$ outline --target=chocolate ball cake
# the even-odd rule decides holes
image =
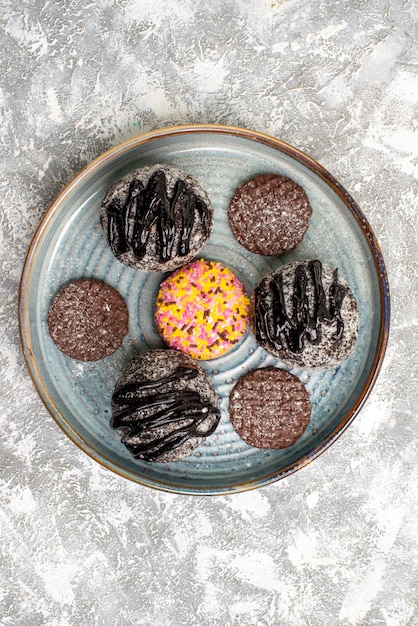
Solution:
[[[234,428],[241,438],[248,444],[258,448],[269,449],[280,449],[293,445],[305,430],[310,420],[311,408],[308,394],[302,382],[295,376],[284,370],[272,367],[256,369],[241,377],[233,389],[230,396],[230,419]]]
[[[220,419],[220,410],[218,406],[218,399],[211,381],[202,368],[188,356],[178,351],[168,350],[153,350],[136,356],[116,383],[111,402],[112,413],[111,426],[122,435],[122,442],[135,458],[162,463],[178,461],[190,455],[204,439],[214,432]]]
[[[262,174],[251,179],[239,187],[235,192],[230,203],[228,214],[231,229],[238,242],[252,253],[269,256],[279,256],[295,248],[302,240],[308,227],[312,209],[305,191],[294,181],[286,177],[274,174]]]
[[[358,334],[359,315],[356,301],[346,282],[339,277],[338,269],[332,269],[317,260],[308,260],[284,265],[266,276],[255,289],[252,302],[251,324],[258,343],[267,351],[289,365],[311,369],[328,368],[336,365],[348,358],[353,350]]]
[[[101,212],[101,223],[111,249],[118,260],[126,265],[140,270],[161,271],[170,271],[191,261],[199,252],[210,236],[213,225],[213,211],[208,195],[195,179],[173,166],[157,164],[134,170],[113,184],[102,201]]]
[[[112,354],[122,343],[128,329],[128,310],[124,300],[117,290],[102,281],[91,279],[83,279],[71,282],[62,288],[53,299],[50,305],[47,318],[47,323],[51,338],[59,349],[69,357],[82,361],[98,361]]]

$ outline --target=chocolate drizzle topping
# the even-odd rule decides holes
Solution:
[[[130,383],[116,389],[111,399],[116,408],[113,412],[110,424],[112,428],[119,430],[123,435],[121,440],[134,457],[148,461],[156,460],[162,455],[179,447],[191,437],[206,437],[213,433],[219,421],[220,410],[208,402],[204,402],[197,391],[187,389],[168,391],[161,390],[169,383],[173,383],[180,379],[187,380],[195,378],[198,374],[198,369],[179,365],[172,374],[163,378]],[[218,419],[207,420],[210,415]]]
[[[303,264],[296,267],[293,288],[292,309],[289,315],[286,310],[282,277],[279,273],[271,279],[267,287],[272,299],[270,308],[265,301],[265,294],[260,287],[256,288],[254,294],[255,322],[256,338],[261,341],[266,341],[277,350],[283,349],[283,344],[294,353],[302,353],[307,341],[318,345],[321,341],[323,324],[329,325],[336,324],[336,330],[332,337],[332,342],[339,342],[343,336],[344,328],[344,322],[341,315],[341,309],[344,298],[347,293],[347,288],[338,282],[338,268],[333,271],[333,281],[328,290],[328,304],[322,280],[322,263],[318,260],[307,262],[307,267]],[[309,303],[308,288],[309,279],[313,286],[313,300]]]
[[[190,252],[190,240],[196,215],[199,216],[205,236],[209,234],[210,224],[210,212],[207,206],[183,180],[177,180],[171,200],[168,196],[166,175],[163,170],[156,170],[152,175],[145,186],[138,180],[134,180],[130,183],[125,200],[122,205],[116,201],[110,202],[106,209],[108,218],[108,238],[112,251],[117,255],[131,250],[135,257],[140,260],[144,257],[152,229],[155,225],[157,234],[155,245],[161,263],[168,262],[174,255],[185,256]],[[176,247],[176,231],[179,226],[179,235]]]

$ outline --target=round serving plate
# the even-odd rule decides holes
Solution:
[[[41,399],[60,427],[81,449],[110,470],[146,486],[183,494],[226,494],[259,487],[289,475],[314,459],[336,440],[352,421],[364,403],[379,373],[387,343],[389,327],[389,291],[384,263],[378,244],[364,215],[351,197],[335,179],[315,161],[282,141],[257,132],[239,128],[214,125],[168,127],[142,135],[113,148],[92,162],[59,195],[42,219],[28,251],[21,282],[19,312],[22,345],[28,368]],[[260,450],[245,444],[233,430],[228,417],[229,394],[239,377],[254,368],[283,365],[258,346],[251,332],[224,357],[200,363],[213,381],[221,402],[222,417],[218,429],[185,460],[168,464],[151,463],[133,459],[121,442],[118,433],[110,428],[110,398],[116,381],[136,352],[163,347],[153,323],[155,296],[164,274],[138,271],[123,265],[113,256],[102,231],[99,217],[101,200],[112,183],[130,170],[155,163],[170,163],[192,175],[207,191],[214,207],[215,221],[213,232],[200,257],[221,262],[235,272],[250,295],[261,278],[281,264],[297,260],[316,259],[338,269],[357,299],[360,315],[359,335],[354,352],[344,364],[322,371],[311,371],[295,368],[289,370],[300,378],[309,392],[312,406],[311,421],[303,436],[292,446],[282,450]],[[306,190],[313,210],[310,226],[301,244],[292,252],[279,258],[251,254],[236,242],[229,228],[227,213],[229,202],[236,188],[251,177],[262,173],[275,173],[290,177]],[[77,362],[59,351],[50,338],[46,322],[50,302],[59,289],[70,281],[86,277],[104,280],[120,292],[129,307],[129,331],[122,346],[110,357],[94,363]]]

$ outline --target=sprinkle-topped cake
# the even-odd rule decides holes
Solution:
[[[172,348],[184,352],[197,359],[206,360],[217,358],[224,354],[240,341],[247,331],[249,316],[250,301],[240,281],[229,269],[215,261],[198,260],[179,269],[162,282],[156,301],[155,321],[158,332],[167,344]]]

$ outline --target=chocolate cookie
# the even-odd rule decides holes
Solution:
[[[59,291],[50,304],[47,319],[50,336],[61,351],[72,358],[82,361],[97,361],[110,355],[120,346],[128,330],[128,311],[124,300],[117,290],[101,281],[90,279],[84,279],[69,283]]]
[[[175,350],[153,350],[136,356],[117,382],[112,397],[112,411],[111,426],[122,434],[122,442],[135,458],[162,463],[177,461],[188,456],[199,446],[203,439],[213,433],[217,426],[220,418],[217,395],[210,380],[202,368],[188,356]]]
[[[295,248],[302,240],[308,227],[312,209],[305,191],[296,183],[290,179],[283,176],[272,174],[263,174],[251,179],[237,189],[230,203],[228,215],[232,232],[239,243],[252,253],[270,256],[278,256]]]
[[[309,260],[287,264],[274,271],[263,279],[254,291],[252,305],[251,324],[258,343],[270,353],[289,365],[310,368],[328,368],[347,359],[354,347],[358,334],[358,309],[356,301],[346,282],[339,277],[337,269],[333,270],[317,260]]]
[[[190,176],[172,166],[158,164],[135,170],[114,183],[104,197],[101,208],[101,223],[112,251],[118,260],[126,265],[142,270],[169,271],[187,263],[197,255],[209,237],[213,226],[213,210],[208,196],[201,186]]]
[[[230,395],[230,417],[232,425],[241,438],[248,444],[258,448],[275,449],[285,448],[294,444],[306,429],[310,419],[311,408],[308,394],[302,382],[295,376],[284,370],[271,367],[252,371],[240,378]]]

